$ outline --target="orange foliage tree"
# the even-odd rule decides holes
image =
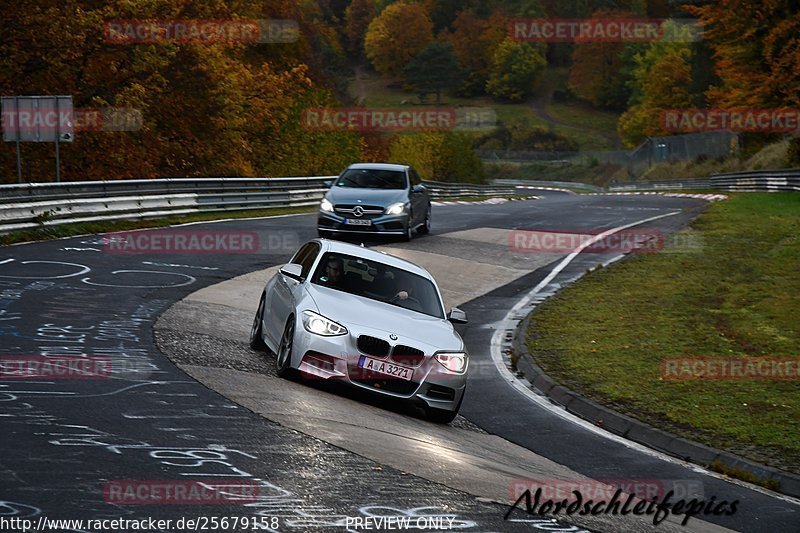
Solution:
[[[206,176],[306,174],[338,172],[344,163],[358,158],[363,143],[356,133],[346,132],[329,133],[309,131],[300,127],[300,114],[306,106],[337,104],[331,92],[319,86],[326,78],[317,68],[313,46],[304,31],[309,14],[299,1],[265,0],[219,0],[212,2],[153,0],[144,3],[116,0],[102,3],[85,0],[42,0],[33,4],[6,1],[0,24],[0,92],[4,95],[72,95],[75,108],[132,108],[141,112],[143,119],[141,130],[128,132],[77,132],[74,143],[62,145],[62,180],[146,178],[164,176]],[[296,20],[302,31],[296,43],[216,42],[168,42],[113,44],[104,36],[106,21],[115,20],[238,20],[285,19]],[[22,146],[24,181],[48,181],[54,178],[51,143],[27,143]],[[15,145],[6,142],[0,149],[0,181],[16,182]]]
[[[795,2],[788,0],[722,0],[697,6],[687,6],[688,10],[699,18],[704,35],[714,52],[716,62],[715,71],[722,83],[708,91],[708,95],[712,105],[723,107],[744,106],[757,107],[800,106],[800,24],[800,13]]]
[[[453,30],[442,35],[442,39],[453,44],[453,52],[462,67],[467,70],[467,75],[464,85],[464,91],[469,94],[479,94],[484,92],[487,81],[490,77],[496,50],[508,35],[508,17],[501,11],[495,11],[489,18],[479,18],[471,9],[460,12],[453,24]]]
[[[386,7],[369,25],[366,35],[364,45],[366,55],[378,72],[395,76],[402,76],[403,69],[413,58],[433,40],[433,25],[423,5],[404,2],[399,2]]]
[[[625,42],[580,42],[574,46],[567,85],[572,93],[598,107],[606,107],[613,106],[615,100],[614,95],[620,91],[620,84],[624,84],[625,80],[620,76],[624,63]],[[633,14],[625,11],[604,9],[593,13],[592,18],[632,18]]]
[[[376,9],[374,0],[352,0],[351,4],[346,8],[345,16],[346,20],[345,34],[346,38],[347,48],[351,56],[358,59],[364,54],[364,40],[367,29],[370,23],[374,18]]]

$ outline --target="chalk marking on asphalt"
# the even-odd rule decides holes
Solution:
[[[569,422],[597,435],[658,459],[687,468],[699,474],[703,474],[747,488],[786,502],[800,505],[800,499],[795,498],[764,489],[764,488],[718,474],[693,463],[685,462],[605,430],[569,412],[563,407],[555,405],[546,397],[536,393],[521,381],[507,368],[502,355],[503,339],[506,332],[515,330],[520,321],[512,317],[522,315],[522,310],[529,305],[540,291],[544,288],[585,248],[609,235],[626,229],[680,213],[680,210],[645,219],[611,229],[597,235],[581,245],[568,255],[540,282],[511,308],[502,321],[498,323],[491,340],[491,357],[499,373],[512,388],[543,409]],[[625,256],[619,255],[610,262],[620,259]]]

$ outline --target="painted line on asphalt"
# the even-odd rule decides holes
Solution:
[[[504,344],[503,339],[509,331],[514,332],[522,319],[515,319],[514,316],[522,316],[523,309],[529,305],[535,298],[583,249],[612,234],[636,226],[667,217],[677,215],[681,211],[673,211],[607,230],[584,243],[567,256],[541,281],[516,303],[497,326],[491,340],[490,352],[494,364],[499,373],[512,388],[541,408],[569,422],[606,439],[616,442],[636,451],[667,462],[685,467],[695,472],[732,483],[799,506],[800,500],[795,498],[774,492],[767,489],[719,474],[692,463],[688,463],[605,430],[569,412],[565,408],[552,403],[548,398],[535,392],[531,388],[516,377],[507,367],[503,359],[502,351]],[[607,262],[606,265],[621,259],[625,255],[619,255]]]

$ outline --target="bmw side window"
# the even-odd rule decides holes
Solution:
[[[411,179],[411,183],[412,187],[421,183],[421,181],[416,171],[412,168],[410,169],[409,170],[409,174]]]
[[[301,274],[303,278],[307,278],[316,259],[320,250],[320,246],[316,243],[310,243],[307,253],[304,257],[300,259],[300,264],[302,265],[302,269]]]
[[[310,251],[314,244],[315,243],[308,243],[301,247],[298,251],[289,262],[297,264],[302,264],[303,260]]]

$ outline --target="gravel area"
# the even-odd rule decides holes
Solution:
[[[251,349],[248,343],[243,341],[234,341],[213,336],[194,333],[189,334],[168,328],[155,328],[155,339],[158,349],[176,364],[230,369],[245,372],[270,376],[278,380],[274,365],[274,355]],[[460,415],[449,425],[458,428],[483,433],[487,433]]]

